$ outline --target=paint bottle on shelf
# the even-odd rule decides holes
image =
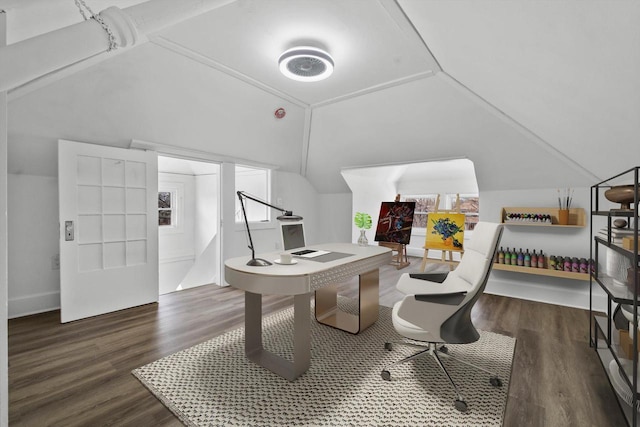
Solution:
[[[531,267],[531,263],[532,259],[528,249],[527,249],[525,254],[524,255],[524,266],[527,267]]]
[[[579,272],[582,273],[588,273],[588,267],[587,260],[584,258],[580,258],[579,263]]]
[[[571,260],[571,271],[574,272],[579,272],[579,261],[577,257],[573,257]]]
[[[504,264],[505,262],[505,254],[502,247],[500,247],[500,251],[499,249],[497,256],[498,256],[498,263],[500,264]]]
[[[538,266],[538,254],[537,256],[536,251],[534,248],[533,253],[531,256],[531,260],[530,263],[532,268],[537,268]]]
[[[540,250],[540,252],[538,256],[537,264],[537,268],[545,268],[545,257],[542,250]]]
[[[522,248],[521,247],[517,254],[516,263],[517,266],[523,266],[524,262],[524,256],[522,252]]]

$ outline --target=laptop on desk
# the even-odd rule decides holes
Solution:
[[[282,241],[282,246],[285,251],[291,251],[290,253],[295,256],[303,258],[313,258],[331,253],[325,250],[318,250],[306,248],[304,228],[302,221],[297,221],[295,222],[281,222],[280,224]]]

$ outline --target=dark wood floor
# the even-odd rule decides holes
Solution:
[[[11,426],[162,426],[181,425],[177,419],[130,374],[132,369],[204,341],[243,324],[243,293],[234,289],[207,286],[161,296],[157,303],[66,324],[59,324],[59,311],[10,320],[9,325],[9,420]],[[588,313],[582,310],[484,294],[474,308],[473,317],[478,328],[516,337],[517,342],[504,426],[582,426],[613,427],[624,426],[625,422],[598,358],[588,344]],[[413,258],[411,267],[398,271],[389,265],[381,270],[380,303],[390,306],[402,296],[394,287],[398,275],[416,269],[419,262]],[[292,302],[290,298],[269,296],[264,298],[265,314],[286,307]],[[357,293],[356,281],[342,286],[342,294],[355,297]]]

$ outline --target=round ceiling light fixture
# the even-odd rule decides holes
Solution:
[[[297,81],[310,82],[320,81],[328,77],[332,74],[334,67],[334,62],[331,56],[323,50],[315,47],[304,46],[302,47],[295,47],[283,52],[279,59],[279,67],[282,74],[289,78]]]

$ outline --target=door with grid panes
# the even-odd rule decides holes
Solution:
[[[61,140],[58,145],[60,246],[61,321],[66,322],[158,301],[158,253],[157,156],[155,152],[123,149]]]

